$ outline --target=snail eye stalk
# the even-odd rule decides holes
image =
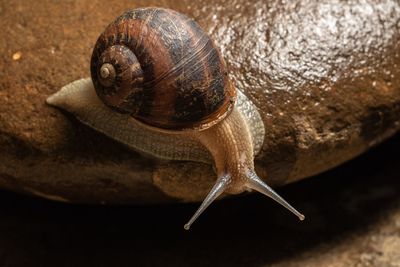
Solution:
[[[247,178],[244,186],[250,189],[255,190],[271,198],[283,206],[297,216],[301,221],[305,219],[305,216],[298,211],[286,201],[270,187],[264,182],[251,170],[247,170],[246,176]],[[184,225],[184,230],[189,230],[194,221],[204,212],[206,208],[224,192],[232,181],[232,177],[229,173],[219,177],[211,190],[198,209],[189,221],[189,222]]]
[[[203,213],[206,208],[224,192],[228,186],[231,181],[231,176],[228,174],[224,174],[226,175],[220,176],[217,180],[217,181],[207,196],[204,200],[201,205],[195,213],[191,218],[188,223],[185,224],[184,227],[185,230],[189,230],[194,221]]]
[[[305,216],[298,211],[285,200],[269,186],[258,177],[255,173],[255,172],[248,170],[247,175],[248,179],[246,185],[249,188],[257,191],[271,198],[283,206],[290,211],[295,215],[302,221],[305,219]]]

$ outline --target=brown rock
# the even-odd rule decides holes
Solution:
[[[220,1],[197,2],[151,1],[143,4],[171,7],[194,17],[211,35],[220,47],[231,71],[231,77],[235,83],[260,109],[267,131],[263,151],[257,157],[257,171],[272,184],[282,184],[322,172],[352,158],[396,132],[400,127],[400,31],[399,27],[400,9],[397,1],[359,3],[353,0],[347,3],[295,1],[285,4],[273,1],[237,1]],[[57,200],[100,203],[115,202],[161,202],[180,199],[200,200],[212,183],[212,168],[198,163],[191,163],[197,171],[192,179],[185,179],[186,163],[172,162],[159,162],[142,156],[80,124],[70,115],[45,105],[44,100],[62,86],[76,79],[89,76],[89,59],[94,42],[105,25],[128,8],[134,8],[131,1],[119,1],[106,5],[92,1],[71,1],[59,3],[44,0],[38,5],[33,2],[16,1],[0,4],[1,26],[3,37],[0,41],[0,147],[0,187]],[[174,173],[182,179],[169,179]]]
[[[356,159],[321,175],[278,189],[308,216],[303,223],[271,201],[258,194],[242,195],[215,203],[193,228],[190,232],[184,232],[182,224],[199,204],[131,206],[67,205],[25,197],[7,192],[0,192],[0,266],[13,266],[17,267],[38,266],[44,267],[65,266],[83,267],[92,266],[225,266],[236,267],[249,266],[274,267],[398,267],[400,260],[400,157],[393,157],[400,149],[400,134],[394,138]]]

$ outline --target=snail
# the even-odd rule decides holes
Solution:
[[[303,220],[304,216],[281,197],[258,176],[254,169],[254,156],[263,144],[264,126],[256,108],[234,85],[229,79],[227,67],[219,50],[210,38],[193,19],[172,10],[161,8],[141,8],[125,12],[109,25],[99,37],[94,47],[90,63],[91,79],[81,79],[66,86],[46,100],[48,104],[70,111],[82,122],[140,152],[163,159],[182,160],[190,160],[208,163],[214,166],[217,178],[214,186],[184,228],[188,229],[203,211],[223,193],[237,194],[247,191],[255,190],[275,200]]]

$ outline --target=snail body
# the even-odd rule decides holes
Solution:
[[[218,177],[214,186],[198,210],[185,227],[186,230],[204,210],[223,192],[238,194],[244,191],[256,190],[272,198],[297,215],[301,219],[305,218],[284,200],[257,176],[254,169],[254,156],[260,148],[264,128],[255,107],[251,106],[244,95],[238,93],[228,78],[226,65],[214,43],[195,21],[174,11],[160,8],[143,8],[126,12],[109,25],[100,36],[94,48],[91,60],[91,80],[82,80],[64,88],[46,101],[50,104],[71,111],[84,123],[142,152],[161,158],[180,160],[191,160],[210,163],[214,165]],[[156,140],[171,144],[160,149],[160,142]],[[99,98],[94,97],[93,86]],[[241,100],[237,102],[237,94]],[[136,130],[130,131],[130,126]]]
[[[151,157],[167,160],[172,160],[191,161],[212,164],[212,157],[207,149],[206,149],[195,139],[189,135],[185,138],[181,138],[181,132],[177,131],[161,131],[158,129],[144,124],[137,120],[133,120],[130,115],[116,112],[105,106],[97,96],[91,78],[86,78],[72,82],[47,99],[47,103],[69,111],[78,118],[81,122],[102,133],[136,151]],[[263,123],[260,115],[256,108],[250,102],[244,94],[239,91],[236,106],[247,120],[251,132],[254,154],[259,153],[262,147],[265,132]]]

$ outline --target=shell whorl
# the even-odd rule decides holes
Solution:
[[[96,72],[97,92],[102,101],[112,108],[117,110],[122,113],[138,113],[135,109],[137,99],[129,99],[130,95],[135,95],[138,99],[143,93],[142,85],[143,81],[143,72],[139,63],[134,53],[127,47],[123,45],[113,45],[106,48],[99,58],[96,67]]]
[[[221,120],[230,112],[236,99],[236,91],[228,79],[226,66],[218,50],[209,37],[194,20],[174,11],[160,8],[143,8],[126,12],[109,25],[97,40],[91,59],[91,75],[97,94],[106,105],[115,110],[122,113],[128,113],[135,118],[149,125],[169,130],[202,129],[208,128]]]

